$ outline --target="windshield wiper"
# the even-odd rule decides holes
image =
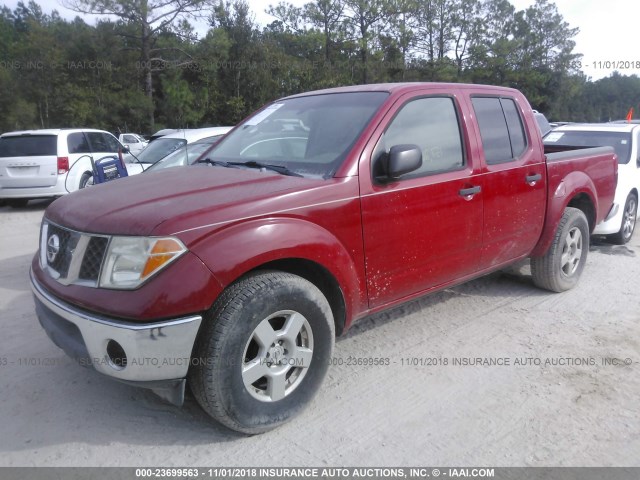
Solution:
[[[198,159],[195,163],[205,164],[209,164],[215,166],[219,166],[229,168],[240,168],[240,167],[233,163],[226,162],[222,161],[213,160],[209,158],[205,158],[203,159]]]
[[[242,166],[250,168],[265,169],[274,171],[283,175],[303,177],[303,175],[291,170],[285,166],[277,165],[266,164],[254,161],[249,161],[247,162],[230,162],[229,165],[237,166],[242,167]]]

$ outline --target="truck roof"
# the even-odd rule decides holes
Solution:
[[[419,82],[418,82],[406,82],[402,83],[388,83],[357,85],[325,89],[307,92],[283,98],[293,98],[323,94],[338,93],[361,92],[377,92],[402,93],[431,88],[436,89],[448,88],[455,89],[471,89],[485,91],[488,93],[498,93],[507,91],[519,93],[518,90],[507,87],[458,83]]]

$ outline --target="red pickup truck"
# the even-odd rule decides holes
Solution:
[[[159,171],[92,187],[57,200],[45,210],[38,253],[32,261],[31,278],[38,318],[51,339],[71,356],[115,379],[149,388],[176,404],[182,403],[186,381],[204,410],[223,424],[240,432],[259,433],[281,424],[300,412],[316,393],[331,362],[335,335],[342,334],[358,319],[417,297],[488,273],[530,257],[534,285],[558,292],[574,287],[586,263],[590,232],[610,214],[617,180],[617,161],[611,147],[546,154],[531,108],[522,94],[510,88],[455,84],[417,83],[359,86],[311,92],[275,101],[244,121],[193,166]]]

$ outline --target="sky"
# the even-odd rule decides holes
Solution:
[[[609,76],[616,69],[622,74],[629,75],[633,74],[640,75],[640,50],[636,45],[636,35],[637,19],[634,14],[639,0],[554,0],[559,12],[572,28],[578,27],[580,31],[575,38],[576,44],[575,53],[582,53],[582,71],[593,80]],[[274,19],[264,12],[270,4],[277,4],[279,0],[248,0],[257,22],[263,26]],[[40,0],[39,3],[46,14],[55,9],[65,18],[72,19],[78,14],[64,8],[58,0]],[[533,4],[535,0],[509,0],[519,11]],[[15,8],[19,0],[4,0],[4,4],[11,9]],[[294,5],[303,5],[307,0],[288,0]],[[89,23],[95,22],[95,16],[81,16]]]

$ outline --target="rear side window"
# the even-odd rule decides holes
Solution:
[[[85,136],[82,132],[78,132],[69,134],[67,140],[68,150],[70,154],[81,154],[92,153],[88,142]]]
[[[136,137],[132,135],[123,135],[123,141],[126,143],[139,143]]]
[[[518,157],[524,152],[526,145],[522,120],[513,100],[504,98],[488,97],[473,97],[472,101],[477,120],[480,128],[482,142],[487,164],[498,164],[511,161]]]
[[[0,138],[0,157],[18,157],[41,156],[57,156],[57,136],[53,135],[29,135],[27,136],[9,136]]]

